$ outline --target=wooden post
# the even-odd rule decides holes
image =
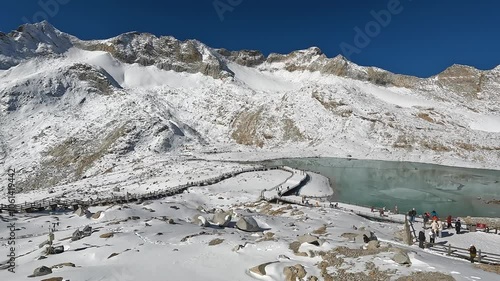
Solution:
[[[448,251],[447,255],[450,256],[451,254],[451,244],[449,244],[448,247]]]
[[[481,263],[481,251],[479,248],[478,253],[478,262]]]

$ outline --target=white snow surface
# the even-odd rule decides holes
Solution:
[[[481,93],[482,99],[469,99],[433,85],[423,89],[414,89],[375,85],[367,82],[314,72],[302,71],[288,72],[277,62],[270,67],[252,68],[225,61],[235,77],[216,79],[204,75],[161,70],[157,67],[123,63],[107,52],[82,50],[72,46],[72,38],[43,23],[19,34],[15,44],[0,43],[0,63],[5,69],[0,70],[0,161],[4,184],[8,168],[16,168],[16,182],[29,182],[28,186],[55,181],[48,188],[32,189],[16,195],[17,203],[58,196],[87,199],[134,193],[146,193],[212,177],[247,166],[231,161],[320,156],[422,162],[480,168],[500,169],[500,105],[494,93]],[[362,226],[372,230],[381,241],[409,249],[413,266],[403,267],[392,262],[388,253],[356,259],[346,259],[354,271],[364,270],[366,262],[372,262],[382,270],[396,269],[395,278],[417,271],[437,271],[452,275],[457,280],[498,280],[498,275],[479,270],[466,261],[443,256],[433,251],[401,245],[393,236],[402,224],[369,221],[343,209],[330,209],[325,202],[314,201],[323,207],[272,205],[273,210],[287,207],[273,215],[261,211],[265,203],[254,203],[265,189],[271,189],[285,182],[290,175],[283,170],[243,174],[209,186],[195,187],[180,195],[143,203],[90,208],[92,212],[104,211],[99,219],[81,218],[69,212],[16,215],[16,274],[0,269],[0,280],[25,280],[40,265],[52,266],[64,262],[73,262],[77,267],[55,268],[50,277],[62,277],[67,280],[256,280],[248,269],[263,263],[277,261],[268,267],[268,276],[261,280],[284,280],[283,267],[302,263],[309,275],[321,276],[317,264],[320,258],[295,256],[288,245],[298,237],[326,225],[325,243],[319,249],[328,250],[340,246],[360,248],[362,244],[340,236]],[[500,249],[499,235],[479,233],[446,236],[446,242],[462,248],[474,243],[486,252]],[[232,210],[235,215],[229,228],[203,227],[190,223],[194,215],[203,214],[210,222],[212,215],[199,212],[198,208]],[[43,250],[37,246],[45,240],[48,222],[60,222],[54,243],[65,246],[65,253],[38,260]],[[264,241],[262,232],[254,234],[235,230],[234,223],[243,215],[254,216],[259,225],[275,235],[275,241]],[[327,196],[331,191],[326,178],[312,174],[312,179],[293,200],[300,200],[300,195]],[[1,264],[10,247],[7,241],[9,217],[3,212],[0,226]],[[89,224],[97,231],[90,236],[74,242],[63,239]],[[314,48],[301,52],[310,57],[309,63],[319,59]],[[368,209],[339,203],[340,207],[370,213]],[[225,239],[220,245],[208,246],[208,242],[216,238]],[[116,236],[106,239],[98,236],[111,231]],[[209,48],[202,45],[203,57],[208,59]],[[231,249],[246,242],[246,246],[236,252]],[[162,217],[173,218],[174,224],[167,224]],[[0,193],[5,194],[8,190],[2,183]],[[182,239],[188,235],[198,234],[203,231],[203,235]],[[0,203],[7,203],[7,197],[0,197]],[[302,245],[301,249],[310,250],[311,245]],[[127,218],[138,215],[138,220]],[[361,73],[362,67],[354,66]]]
[[[384,245],[388,244],[408,250],[412,265],[408,267],[398,265],[391,260],[392,254],[388,252],[356,259],[346,258],[346,263],[342,267],[351,272],[364,271],[366,262],[372,262],[381,270],[396,270],[391,279],[417,272],[439,272],[453,276],[457,280],[497,280],[498,275],[480,270],[465,260],[445,256],[430,249],[422,250],[415,245],[406,247],[394,238],[394,233],[402,228],[401,224],[370,221],[356,215],[350,211],[371,213],[367,208],[339,203],[340,209],[326,207],[311,207],[293,206],[277,216],[259,212],[267,203],[254,203],[262,189],[273,187],[283,182],[290,176],[289,172],[276,170],[272,171],[246,173],[210,186],[194,187],[180,195],[142,203],[90,208],[91,212],[103,211],[98,219],[79,217],[69,211],[42,215],[34,214],[16,215],[16,273],[0,270],[2,280],[24,280],[39,266],[51,266],[62,263],[74,263],[76,267],[65,266],[53,269],[53,273],[43,278],[63,276],[64,280],[164,280],[167,274],[168,279],[193,280],[284,280],[283,267],[303,264],[308,276],[320,276],[320,271],[316,266],[321,257],[295,256],[288,246],[299,235],[310,233],[322,226],[327,226],[326,233],[320,236],[324,242],[320,247],[304,244],[300,247],[300,251],[326,251],[342,246],[357,248],[363,246],[363,242],[354,242],[342,237],[342,233],[358,233],[353,227],[363,227],[373,232]],[[216,209],[230,210],[234,213],[232,221],[236,222],[240,216],[253,216],[265,231],[254,233],[243,232],[230,226],[226,228],[213,227],[201,227],[190,222],[197,213],[211,220],[213,216],[199,211],[200,206],[205,210]],[[466,247],[473,243],[483,251],[500,253],[500,235],[476,232],[441,238],[456,247]],[[57,222],[54,246],[64,246],[66,252],[38,260],[44,248],[37,247],[47,238],[49,222]],[[325,193],[328,189],[328,181],[318,175],[312,175],[313,181],[302,188],[301,192],[310,194]],[[76,229],[83,229],[87,224],[93,227],[92,235],[76,241],[67,240]],[[249,272],[250,268],[266,262],[277,262],[266,267],[267,277],[259,277]],[[3,253],[7,248],[8,222],[0,221],[0,241]],[[266,232],[274,232],[274,239],[269,241],[261,239]],[[209,242],[216,238],[223,239],[221,245],[209,246]],[[100,238],[99,235],[111,232],[115,235],[110,238]],[[272,209],[276,210],[287,205],[271,205]],[[233,248],[238,245],[246,245],[235,253]],[[203,234],[184,239],[186,235]],[[171,218],[176,224],[166,223]],[[139,219],[129,219],[135,215]],[[110,258],[113,253],[119,254]]]

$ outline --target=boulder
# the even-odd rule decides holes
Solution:
[[[286,281],[290,281],[303,280],[307,274],[307,273],[304,268],[301,264],[297,264],[294,266],[289,266],[284,268],[283,271],[285,278]]]
[[[50,268],[61,268],[66,266],[69,267],[76,267],[76,265],[75,264],[70,262],[65,262],[67,263],[61,263],[53,266]]]
[[[250,268],[250,272],[254,273],[260,276],[266,276],[266,269],[265,271],[266,266],[271,265],[269,264],[278,263],[276,262],[269,262],[267,263],[261,264],[257,266]]]
[[[411,261],[407,253],[403,251],[397,251],[394,255],[392,259],[392,260],[401,265],[411,265]]]
[[[114,236],[114,233],[110,232],[112,233],[105,233],[100,235],[99,237],[102,238],[110,238]]]
[[[297,264],[294,266],[297,270],[297,276],[301,281],[307,274],[307,273],[303,266],[301,264]]]
[[[40,281],[63,281],[63,278],[61,277],[51,277],[53,278],[43,279]]]
[[[306,234],[298,237],[297,238],[297,239],[301,244],[306,243],[312,244],[318,246],[320,246],[322,243],[323,242],[319,239],[320,238],[309,234]]]
[[[73,213],[76,215],[80,217],[84,216],[85,214],[85,210],[80,207]]]
[[[368,242],[367,247],[368,250],[374,250],[380,247],[380,244],[378,240],[372,240]]]
[[[83,211],[85,212],[86,219],[87,218],[91,218],[93,214],[93,213],[88,210]]]
[[[241,217],[236,224],[236,227],[241,230],[251,232],[257,232],[262,230],[258,224],[253,217]]]
[[[88,225],[87,226],[86,225],[82,231],[84,236],[90,236],[92,233],[92,227]]]
[[[72,234],[71,240],[74,241],[76,241],[82,239],[84,237],[84,233],[78,229]]]
[[[220,213],[215,213],[212,220],[214,224],[224,227],[228,226],[231,221],[232,217],[230,212],[218,212]]]
[[[206,218],[201,215],[195,215],[192,220],[193,223],[198,225],[201,226],[206,227],[210,225],[210,224]]]
[[[45,266],[41,266],[41,267],[36,268],[33,273],[33,274],[28,277],[37,277],[47,275],[52,273],[52,269],[49,269],[51,268]]]
[[[93,219],[97,219],[102,218],[100,217],[104,214],[103,213],[102,211],[99,211],[97,212],[90,217]]]
[[[365,235],[371,240],[377,240],[377,237],[370,231],[367,230],[359,232],[355,238],[355,241],[360,243],[364,243],[363,235]]]
[[[54,247],[48,246],[50,247],[47,247],[45,252],[47,256],[48,255],[59,254],[64,252],[64,246],[58,246]]]
[[[211,240],[208,245],[210,246],[214,246],[220,244],[225,240],[223,239],[218,238]]]

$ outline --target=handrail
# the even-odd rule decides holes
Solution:
[[[229,172],[224,173],[218,176],[188,183],[151,192],[140,194],[128,194],[128,200],[140,200],[149,199],[155,197],[163,197],[179,193],[190,187],[215,184],[225,179],[239,175],[244,173],[279,169],[286,170],[291,168],[281,166],[258,166],[260,167],[242,168]],[[26,202],[18,204],[0,204],[0,211],[10,211],[17,212],[30,211],[33,209],[44,209],[56,205],[63,205],[67,207],[76,205],[91,206],[112,204],[121,201],[127,201],[125,196],[113,196],[109,197],[95,199],[89,199],[85,201],[77,199],[65,199],[58,197],[47,199],[36,200],[32,202]]]
[[[431,249],[440,252],[445,253],[449,256],[454,256],[456,257],[469,259],[469,249],[458,247],[452,246],[451,244],[445,245],[434,243],[427,243],[434,247]],[[500,254],[493,253],[481,251],[480,249],[477,249],[477,253],[476,260],[481,263],[500,264]],[[433,248],[437,245],[442,247]],[[456,251],[456,250],[460,250],[460,252]],[[452,249],[457,249],[453,251]]]

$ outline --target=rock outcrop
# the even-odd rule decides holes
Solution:
[[[236,227],[241,230],[249,232],[257,232],[262,231],[262,229],[258,224],[256,220],[252,217],[241,217],[236,224]]]

